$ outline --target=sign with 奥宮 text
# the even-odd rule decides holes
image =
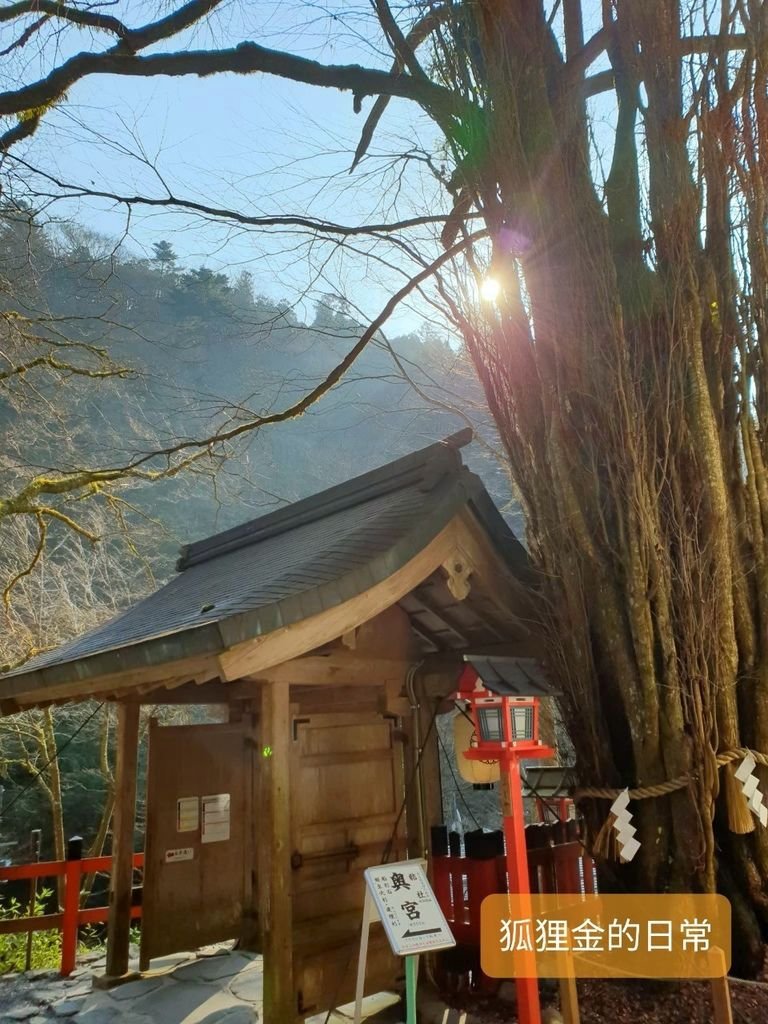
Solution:
[[[370,867],[364,871],[366,884],[386,933],[393,952],[400,957],[454,947],[456,942],[428,881],[422,861],[417,860]]]

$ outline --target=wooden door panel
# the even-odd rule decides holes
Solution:
[[[147,789],[147,838],[145,856],[141,950],[142,968],[153,958],[240,936],[249,874],[246,870],[245,845],[248,840],[250,759],[242,723],[162,727],[153,722],[150,731]],[[178,799],[198,799],[198,823],[194,830],[178,820]],[[224,802],[216,806],[210,797],[229,796],[228,822]],[[207,798],[205,819],[203,813],[202,798]]]
[[[389,846],[389,860],[405,858],[405,821],[401,816],[393,843],[393,832],[403,798],[402,752],[393,720],[374,711],[349,714],[317,715],[295,718],[292,768],[293,912],[295,935],[294,965],[295,981],[305,1007],[327,1009],[334,999],[337,1004],[352,997],[364,897],[364,868],[379,863]],[[401,967],[391,953],[380,925],[373,925],[367,986],[391,987]]]
[[[359,822],[380,816],[391,820],[395,795],[394,781],[392,777],[391,754],[384,757],[372,756],[352,761],[338,761],[324,765],[315,763],[308,767],[303,766],[299,773],[296,814],[303,827],[328,823],[329,809],[333,816],[332,821],[345,821],[349,828],[356,828]]]

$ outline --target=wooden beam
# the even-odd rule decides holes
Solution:
[[[400,604],[396,604],[374,617],[361,624],[356,633],[356,647],[355,652],[358,656],[378,659],[408,661],[418,660],[419,648],[414,638],[408,613]]]
[[[106,966],[107,978],[116,978],[128,973],[132,887],[140,705],[134,703],[118,705],[116,742],[117,748],[115,779],[115,803],[113,817],[112,868],[110,879]]]
[[[129,694],[120,698],[124,702],[136,702],[147,705],[217,705],[226,704],[232,699],[231,684],[216,682],[201,684],[193,682],[187,682],[174,688],[156,687],[142,694]]]
[[[181,685],[182,682],[215,678],[218,674],[218,668],[214,654],[192,657],[136,670],[131,670],[93,678],[92,680],[78,680],[57,686],[41,687],[37,690],[20,694],[15,700],[21,710],[52,703],[64,702],[74,699],[100,698],[121,699],[149,683],[153,687]]]
[[[471,645],[466,649],[466,653],[481,656],[532,658],[546,665],[546,648],[540,638],[532,637],[522,641],[502,644],[478,645]],[[450,652],[444,651],[425,655],[421,670],[422,675],[433,682],[438,689],[450,681],[452,676],[456,683],[464,666],[463,651]]]
[[[222,678],[229,680],[256,675],[268,668],[306,653],[348,632],[389,608],[425,579],[450,556],[456,545],[456,526],[452,522],[408,563],[381,582],[342,604],[262,636],[236,645],[218,657]]]
[[[471,578],[474,571],[474,567],[470,558],[462,548],[457,547],[448,560],[441,566],[446,576],[446,584],[452,596],[459,601],[463,601],[469,594],[471,590]]]
[[[258,891],[259,897],[259,922],[264,963],[263,1020],[292,1024],[298,1017],[298,1003],[294,989],[293,974],[292,899],[290,784],[290,746],[291,740],[289,686],[288,682],[266,683],[261,691],[260,732],[260,755],[258,771],[259,801]]]
[[[309,656],[292,659],[258,673],[254,673],[244,677],[246,681],[260,680],[274,683],[287,682],[296,685],[380,685],[403,679],[410,662],[357,656],[351,652],[340,652],[321,656]],[[241,682],[228,684],[232,693],[237,694]]]
[[[456,521],[459,544],[465,558],[473,565],[472,585],[473,591],[480,591],[490,604],[497,609],[502,622],[513,621],[519,630],[526,633],[530,622],[535,615],[535,608],[529,583],[525,583],[513,575],[481,526],[470,512],[466,510],[460,513]]]
[[[451,619],[449,614],[450,606],[441,606],[426,592],[428,588],[424,586],[414,590],[413,597],[416,602],[423,606],[424,611],[414,610],[410,614],[417,616],[426,612],[439,621],[453,636],[464,650],[468,645],[469,641],[464,631],[465,626],[461,626]],[[445,638],[440,638],[441,645],[446,648],[446,642]],[[439,633],[435,632],[435,637],[439,638]]]
[[[722,949],[716,947],[711,950],[711,956],[722,972],[721,976],[712,978],[710,982],[714,1014],[713,1019],[714,1024],[733,1024],[734,1020],[730,994],[729,983],[727,975],[725,957]]]

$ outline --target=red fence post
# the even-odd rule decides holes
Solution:
[[[81,880],[82,838],[78,836],[71,839],[68,843],[64,877],[65,881],[62,934],[61,967],[60,971],[62,978],[69,975],[75,970],[78,940],[78,922]]]
[[[579,863],[582,853],[580,845],[573,843],[568,843],[559,848],[562,852],[556,864],[557,891],[565,893],[579,893],[581,888],[579,869]]]
[[[431,826],[432,879],[436,898],[447,920],[453,921],[453,909],[451,899],[451,890],[448,857],[449,850],[448,829],[443,825]]]

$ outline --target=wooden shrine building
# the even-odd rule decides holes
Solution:
[[[94,698],[117,704],[117,798],[114,817],[107,976],[116,979],[127,972],[141,707],[164,704],[225,705],[227,722],[178,726],[149,721],[141,949],[142,969],[155,957],[231,938],[264,953],[265,1021],[288,1024],[351,998],[363,900],[363,869],[372,864],[427,854],[429,826],[442,821],[435,716],[443,698],[455,690],[465,654],[537,655],[530,629],[532,574],[525,554],[477,477],[463,465],[459,449],[472,438],[468,430],[364,475],[183,549],[174,579],[108,623],[0,679],[0,711],[6,716],[30,708]],[[382,933],[371,936],[367,991],[392,987],[399,972]]]

